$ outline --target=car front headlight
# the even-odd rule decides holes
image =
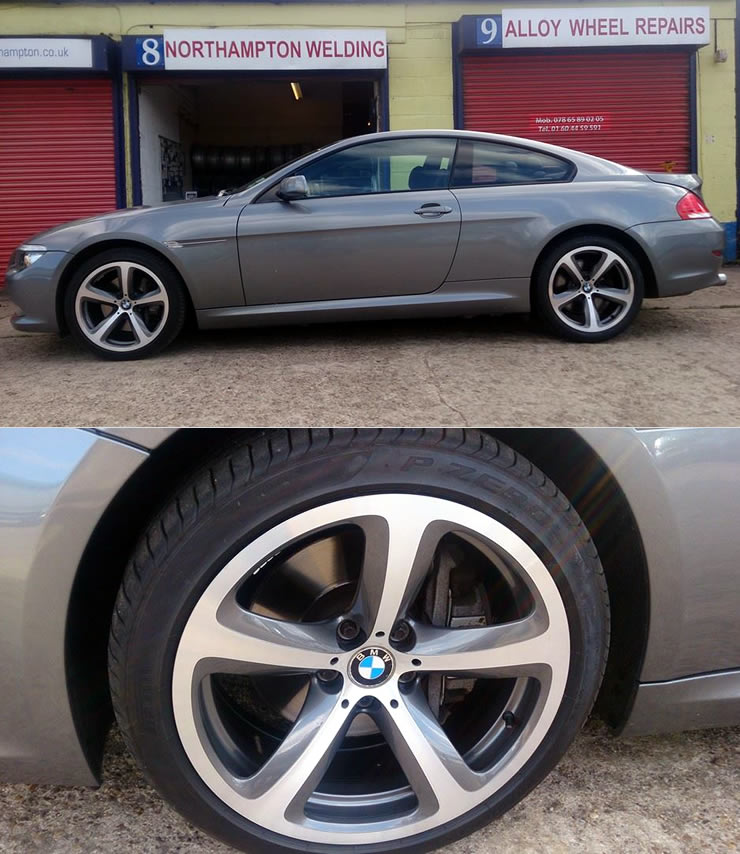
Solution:
[[[17,271],[21,271],[29,267],[34,263],[41,258],[43,254],[47,251],[45,246],[30,244],[26,244],[19,247],[11,257],[10,269]]]

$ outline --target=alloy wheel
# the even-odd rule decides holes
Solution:
[[[569,327],[585,333],[601,333],[619,324],[632,307],[635,297],[635,285],[632,273],[626,261],[615,251],[596,245],[577,247],[563,255],[552,268],[548,284],[548,296],[550,303],[558,318]]]
[[[154,341],[162,331],[169,316],[170,304],[167,292],[160,278],[150,269],[142,264],[130,261],[117,261],[102,265],[85,277],[77,291],[74,304],[75,315],[81,331],[94,345],[112,351],[132,351],[146,346]]]
[[[565,609],[558,588],[543,562],[519,535],[495,519],[457,501],[416,494],[385,494],[354,497],[316,506],[275,525],[242,548],[212,580],[191,610],[178,644],[172,674],[172,700],[176,730],[192,766],[215,795],[247,820],[287,837],[326,845],[379,843],[418,834],[449,822],[485,802],[521,770],[543,741],[563,700],[570,663],[570,637]]]

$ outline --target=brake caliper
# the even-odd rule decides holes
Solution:
[[[453,545],[438,552],[435,569],[425,589],[424,602],[425,615],[432,625],[453,628],[479,627],[492,624],[491,611],[486,589],[479,573],[464,563],[462,551]],[[430,708],[442,724],[450,714],[450,706],[463,701],[475,686],[476,678],[444,674],[429,674],[427,690]]]

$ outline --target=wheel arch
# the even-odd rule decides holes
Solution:
[[[69,599],[65,637],[65,655],[69,700],[78,736],[91,771],[99,780],[105,738],[113,716],[107,673],[107,650],[113,608],[128,560],[143,532],[179,486],[214,456],[234,445],[265,434],[262,430],[193,429],[176,431],[155,448],[120,489],[102,514],[83,552]],[[592,535],[606,572],[612,611],[612,640],[604,680],[594,710],[617,729],[626,722],[636,691],[647,641],[649,600],[647,568],[638,527],[625,495],[603,462],[583,438],[571,429],[521,429],[488,430],[545,472],[574,505]]]
[[[186,323],[192,326],[195,322],[195,311],[190,292],[186,282],[181,272],[169,256],[158,248],[148,243],[126,238],[100,239],[86,245],[74,254],[72,258],[65,266],[60,276],[56,292],[55,308],[57,321],[61,335],[68,333],[64,310],[65,293],[75,273],[86,261],[95,256],[111,249],[121,248],[142,250],[154,255],[167,264],[180,283],[186,300]]]
[[[650,591],[648,567],[639,526],[626,496],[613,474],[587,441],[574,430],[565,428],[511,428],[490,431],[543,471],[555,484],[577,510],[593,539],[604,569],[610,599],[611,621],[611,641],[605,674],[594,711],[619,731],[628,719],[638,686],[647,647],[650,615]]]
[[[533,267],[530,282],[530,303],[534,306],[534,289],[537,275],[546,255],[554,246],[569,239],[583,235],[596,235],[610,238],[618,242],[632,253],[640,264],[640,268],[643,274],[645,286],[645,296],[649,298],[658,296],[656,276],[653,265],[646,251],[639,241],[624,230],[614,226],[599,224],[581,224],[559,232],[548,240],[539,253]]]
[[[233,443],[237,434],[242,442],[252,431],[219,430],[214,427],[175,431],[149,453],[147,458],[121,487],[105,509],[85,547],[77,569],[68,604],[65,635],[65,656],[68,697],[79,741],[92,773],[100,780],[104,743],[113,715],[107,672],[108,667],[107,652],[114,603],[129,559],[145,530],[179,485],[201,467],[208,459]],[[124,441],[134,445],[135,432],[126,431]]]

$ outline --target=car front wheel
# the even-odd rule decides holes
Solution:
[[[119,723],[129,746],[154,785],[186,817],[232,845],[251,851],[375,852],[427,850],[463,836],[511,807],[547,774],[568,747],[591,708],[603,674],[608,640],[608,604],[602,569],[587,531],[569,503],[541,473],[505,446],[477,432],[441,431],[291,431],[269,434],[216,460],[181,490],[144,536],[127,570],[113,619],[110,648],[111,687]]]
[[[143,358],[161,350],[173,341],[184,326],[186,305],[183,287],[178,277],[166,262],[151,252],[134,248],[107,250],[85,261],[75,272],[65,294],[65,319],[73,336],[99,356],[111,360],[129,360]]]

